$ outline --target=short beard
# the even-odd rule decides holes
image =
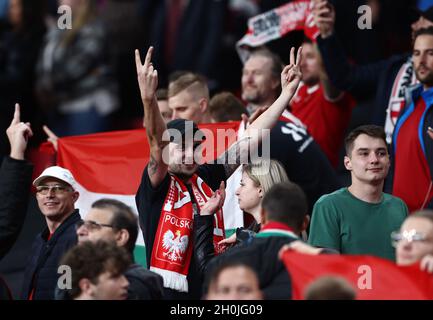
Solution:
[[[420,77],[417,71],[416,72],[416,77],[420,82],[422,84],[425,86],[429,87],[429,88],[433,87],[433,72],[429,72],[424,78],[420,78]]]
[[[261,100],[262,100],[260,96],[257,94],[253,94],[255,95],[250,95],[246,96],[242,95],[242,99],[249,103],[254,104],[260,104]]]

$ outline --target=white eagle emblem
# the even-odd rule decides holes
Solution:
[[[182,254],[186,251],[188,244],[189,240],[187,234],[181,237],[181,233],[178,229],[176,232],[176,237],[170,229],[163,235],[163,248],[168,251],[163,253],[163,256],[174,262],[178,261],[178,259],[180,263],[182,260]]]

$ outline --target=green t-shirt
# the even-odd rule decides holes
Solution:
[[[390,235],[392,231],[397,231],[408,214],[408,210],[406,204],[400,199],[389,194],[383,193],[382,202],[375,204],[367,203],[355,197],[349,192],[347,188],[342,188],[330,194],[322,196],[314,205],[308,242],[314,246],[330,248],[338,250],[341,254],[372,255],[395,261],[395,248],[392,247]]]

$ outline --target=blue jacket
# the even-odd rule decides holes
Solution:
[[[422,84],[418,84],[407,88],[405,95],[405,106],[401,111],[394,130],[390,155],[391,153],[391,169],[388,175],[385,186],[385,192],[392,193],[394,172],[394,162],[396,150],[396,144],[397,138],[400,132],[400,128],[413,111],[417,101],[419,98],[423,98],[427,106],[425,111],[418,126],[418,131],[417,133],[429,167],[431,177],[433,177],[433,141],[429,136],[427,132],[427,128],[433,125],[433,89],[425,90],[424,92]],[[426,204],[426,208],[433,209],[433,201]]]
[[[63,255],[72,247],[77,244],[77,237],[75,227],[76,222],[81,219],[78,208],[57,228],[50,240],[46,240],[49,234],[48,227],[41,233],[37,235],[32,247],[30,257],[26,267],[21,295],[21,299],[27,300],[33,287],[35,288],[33,300],[53,300],[56,287],[59,275],[58,270],[59,263]]]

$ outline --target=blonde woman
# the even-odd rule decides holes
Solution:
[[[230,237],[219,242],[219,244],[232,244],[237,241],[243,241],[247,240],[257,232],[259,231],[262,219],[261,214],[261,202],[265,194],[274,184],[282,182],[289,181],[284,168],[278,160],[269,160],[248,164],[243,166],[242,178],[240,182],[240,185],[236,192],[240,209],[254,217],[254,222],[247,228],[238,228],[234,234]]]

